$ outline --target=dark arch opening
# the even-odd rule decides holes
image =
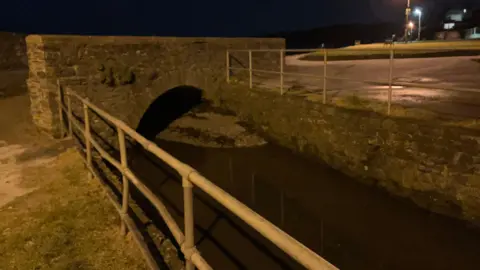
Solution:
[[[183,85],[185,86],[179,86],[171,89],[162,94],[152,102],[143,115],[137,127],[136,131],[149,140],[154,140],[157,134],[164,130],[174,121],[204,102],[203,95],[203,90],[192,86]]]

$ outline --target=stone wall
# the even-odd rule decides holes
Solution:
[[[234,111],[242,118],[253,124],[265,134],[282,145],[309,157],[325,162],[332,167],[366,183],[377,185],[394,194],[409,198],[419,205],[432,211],[467,220],[480,225],[480,131],[445,125],[441,123],[411,119],[387,117],[373,112],[350,110],[308,101],[301,97],[289,96],[281,96],[277,93],[257,90],[249,90],[244,86],[233,86],[227,91],[222,91],[215,101],[221,106]]]
[[[26,46],[25,43],[25,35],[21,34],[4,32],[0,32],[0,70],[21,69],[27,68]]]
[[[176,38],[154,37],[107,37],[34,35],[27,37],[28,56],[30,72],[28,82],[32,103],[32,112],[36,125],[49,133],[58,134],[58,116],[56,83],[58,79],[63,87],[69,87],[135,128],[146,109],[156,97],[167,90],[180,85],[191,85],[204,90],[207,97],[215,96],[217,91],[223,87],[226,82],[226,49],[280,49],[285,47],[285,41],[280,39],[236,38]],[[256,68],[271,70],[278,69],[279,59],[278,53],[257,53],[253,63]],[[232,67],[248,66],[248,52],[231,52]],[[82,113],[75,103],[74,112]],[[237,72],[236,76],[243,76],[245,72]]]

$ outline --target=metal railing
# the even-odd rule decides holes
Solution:
[[[129,182],[133,183],[144,196],[152,203],[163,219],[180,247],[186,261],[186,269],[191,270],[196,267],[203,270],[212,269],[202,256],[195,246],[194,235],[193,194],[192,190],[195,185],[214,199],[302,265],[308,269],[338,269],[331,264],[245,205],[217,186],[189,166],[158,147],[155,143],[148,140],[127,125],[69,89],[63,93],[60,83],[58,83],[58,98],[61,134],[64,134],[64,124],[63,113],[67,114],[68,135],[72,137],[74,127],[83,135],[85,142],[85,163],[89,171],[89,178],[94,177],[101,180],[92,163],[92,150],[94,149],[106,160],[121,172],[123,185],[122,200],[121,205],[112,195],[108,196],[121,218],[121,233],[126,234],[127,227],[139,246],[148,265],[152,269],[160,269],[148,249],[141,234],[128,213],[129,205]],[[126,134],[146,149],[178,172],[182,177],[182,181],[184,201],[184,233],[179,227],[161,200],[129,169],[125,139]],[[117,130],[120,154],[120,161],[117,160],[105,150],[101,146],[92,136],[89,113],[91,110],[106,121],[110,122]],[[72,113],[72,98],[80,101],[83,108],[84,126]],[[66,100],[66,107],[62,99],[63,95]],[[107,189],[106,185],[102,186]]]
[[[274,74],[279,74],[279,86],[281,95],[285,95],[285,75],[289,75],[315,78],[323,80],[322,97],[323,104],[327,104],[327,84],[328,80],[346,81],[351,82],[382,85],[388,86],[387,113],[389,116],[391,112],[393,85],[404,87],[415,87],[425,89],[429,89],[466,92],[475,93],[480,93],[480,89],[463,87],[451,87],[447,85],[428,85],[424,84],[393,81],[395,56],[397,55],[395,45],[387,45],[389,46],[381,49],[286,49],[256,49],[234,50],[227,50],[226,55],[226,79],[227,83],[231,83],[231,71],[248,71],[249,75],[249,88],[253,89],[253,73]],[[383,58],[366,58],[369,59],[389,59],[389,72],[388,79],[384,81],[376,80],[364,80],[347,78],[336,76],[327,76],[329,55],[343,50],[349,52],[361,51],[368,55],[377,55],[381,51]],[[323,56],[323,75],[295,72],[285,72],[285,53],[321,53]],[[271,52],[279,54],[279,63],[278,71],[257,69],[253,69],[253,53],[267,53]],[[454,48],[439,48],[417,49],[402,49],[402,51],[423,52],[427,54],[469,51],[477,51],[480,56],[480,48],[468,46],[458,46]],[[232,54],[236,52],[243,53],[248,53],[248,68],[238,67],[232,67],[230,59]]]

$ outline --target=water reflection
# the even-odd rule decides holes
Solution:
[[[158,140],[159,146],[195,168],[208,178],[297,239],[342,269],[477,269],[480,262],[479,232],[468,228],[461,222],[427,212],[399,199],[393,198],[383,192],[360,184],[331,169],[326,166],[303,159],[282,148],[271,145],[253,148],[237,149],[207,148]],[[181,187],[177,182],[177,187],[167,188],[170,197],[182,208]],[[196,212],[196,221],[202,223],[208,214],[198,217]],[[232,236],[231,245],[240,240]],[[254,269],[244,265],[240,268]],[[217,228],[217,230],[229,230],[226,228]],[[207,222],[204,226],[213,226]],[[196,210],[202,206],[195,205]],[[210,259],[218,260],[218,256]]]

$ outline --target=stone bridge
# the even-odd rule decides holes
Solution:
[[[27,44],[29,67],[28,87],[31,95],[32,113],[35,122],[38,127],[56,136],[58,136],[57,79],[63,87],[67,87],[86,97],[105,110],[135,128],[149,105],[162,93],[172,88],[185,85],[196,87],[203,90],[206,98],[211,98],[219,91],[228,88],[226,84],[226,50],[231,49],[244,49],[248,48],[267,49],[278,49],[286,47],[284,39],[240,38],[187,38],[165,37],[133,37],[33,35],[27,37]],[[278,55],[267,53],[261,57],[255,57],[254,66],[268,70],[277,68],[279,61]],[[231,54],[232,67],[248,67],[248,53]]]

